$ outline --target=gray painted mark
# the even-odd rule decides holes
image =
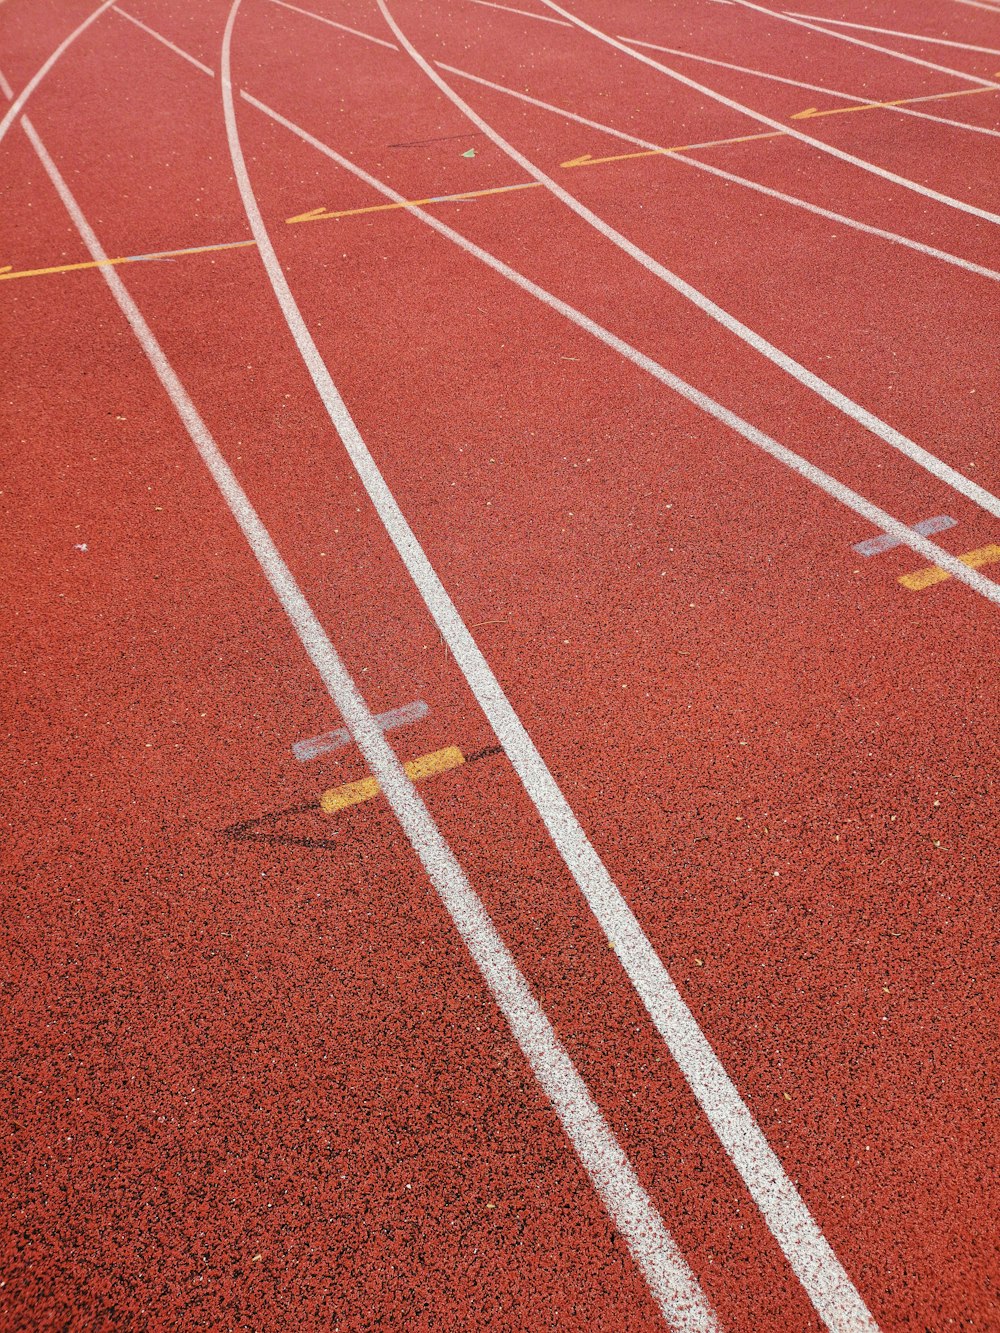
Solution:
[[[889,533],[883,533],[853,545],[852,549],[863,556],[868,557],[879,554],[904,544],[897,536]],[[921,521],[913,525],[913,531],[923,536],[929,536],[943,531],[957,525],[957,520],[945,515],[939,515]]]
[[[307,762],[351,743],[351,735],[346,727],[340,727],[313,737],[293,742],[292,749],[295,758],[301,762]],[[424,701],[416,701],[374,716],[373,721],[385,732],[419,721],[429,713],[429,707]]]

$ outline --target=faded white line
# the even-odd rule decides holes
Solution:
[[[1000,215],[991,212],[939,192],[847,152],[744,105],[645,55],[641,52],[587,23],[551,0],[539,0],[556,12],[565,15],[572,23],[627,55],[659,71],[674,80],[760,123],[765,124],[789,137],[797,139],[821,151],[918,194],[996,224],[1000,224]],[[737,4],[743,0],[732,0]]]
[[[1000,136],[999,131],[941,116],[933,113],[918,111],[911,105],[903,106],[881,105],[866,97],[848,93],[721,60],[702,56],[652,43],[620,36],[617,40],[634,47],[661,52],[697,62],[722,68],[858,104],[867,108],[911,116],[963,130]],[[913,102],[938,100],[942,94],[932,94],[907,100]]]
[[[884,239],[922,254],[995,281],[1000,281],[1000,272],[980,265],[898,234],[862,222],[768,187],[687,155],[681,151],[664,147],[569,111],[523,93],[438,61],[436,66],[464,79],[491,89],[639,147],[662,153],[668,158],[682,162],[699,170],[869,235]],[[699,145],[688,145],[692,149]]]
[[[423,806],[414,814],[417,793],[394,757],[387,771],[393,787],[383,787],[418,852],[431,831],[441,845],[434,859],[425,862],[429,874],[553,1106],[603,1202],[622,1235],[670,1329],[713,1330],[719,1327],[703,1293],[543,1014]],[[444,590],[375,463],[308,330],[273,247],[249,179],[237,127],[230,72],[232,33],[242,0],[233,0],[224,33],[220,66],[224,114],[232,164],[247,217],[278,304],[331,421],[390,536],[411,572],[417,568],[430,583],[471,645],[472,638]],[[393,755],[378,729],[368,721],[382,748]],[[481,918],[472,923],[470,900]],[[381,782],[379,770],[370,763],[372,774]]]
[[[571,26],[564,21],[547,16],[509,6],[496,3],[492,0],[471,0],[471,2],[482,6],[504,11],[540,21],[563,26]]]
[[[1000,56],[1000,49],[988,48],[963,42],[879,27],[790,11],[783,11],[788,16],[814,21],[839,27],[843,27],[892,36],[921,43],[937,45],[996,56]]]
[[[274,4],[312,18],[329,26],[386,48],[396,51],[398,48],[383,39],[348,26],[325,17],[303,9],[285,0],[271,0]]]
[[[214,71],[201,61],[179,47],[162,35],[116,4],[113,7],[114,12],[139,28],[203,72],[211,77],[214,77]]]
[[[911,542],[912,530],[811,463],[762,432],[572,306],[547,291],[424,209],[409,205],[406,214],[413,216],[616,352],[772,456],[881,529],[899,536],[902,542],[939,563],[949,562],[949,571],[996,604],[1000,606],[1000,587],[917,535]],[[241,91],[241,98],[394,203],[408,203],[407,198],[247,91]],[[458,657],[454,643],[448,643]]]
[[[1000,517],[1000,499],[951,467],[792,358],[624,236],[556,182],[519,151],[465,102],[406,38],[388,10],[384,0],[376,0],[399,43],[442,92],[479,129],[527,173],[609,241],[731,333],[852,420],[996,517]]]
[[[698,1284],[520,970],[369,709],[319,621],[117,272],[106,265],[107,255],[27,117],[20,121],[93,259],[104,264],[101,271],[266,578],[411,843],[602,1200],[630,1248],[670,1328],[680,1333],[715,1333],[720,1327]],[[223,60],[224,94],[228,84],[229,21]],[[231,93],[226,110],[232,117]]]
[[[461,618],[372,461],[364,459],[363,481],[373,472],[369,494],[433,618],[550,835],[654,1023],[790,1263],[830,1328],[846,1333],[876,1326],[820,1231],[587,836]],[[421,209],[407,210],[490,267],[842,503],[909,547],[922,549],[926,539],[737,416]],[[392,200],[403,202],[402,196],[245,91],[243,98]],[[989,598],[1000,606],[1000,588],[990,584]],[[948,557],[955,569],[969,569]]]
[[[104,0],[99,6],[60,43],[25,86],[0,120],[0,141],[2,141],[8,130],[40,83],[65,52],[79,36],[109,8],[114,4],[114,0]]]
[[[301,762],[308,762],[348,745],[353,738],[347,728],[337,728],[315,736],[294,742],[291,747],[295,758]],[[374,716],[375,723],[385,732],[415,723],[428,715],[430,707],[423,701],[416,701]]]
[[[1000,83],[914,56],[823,27],[785,12],[772,10],[748,0],[733,0],[739,6],[823,35],[912,64],[986,87],[1000,88]]]

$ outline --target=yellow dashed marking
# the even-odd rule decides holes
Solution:
[[[911,590],[921,590],[942,582],[951,577],[950,573],[935,565],[900,576],[897,581]],[[1000,561],[1000,545],[992,544],[957,557],[962,563],[972,568],[979,568]]]
[[[406,762],[403,766],[407,776],[416,782],[456,768],[466,762],[462,752],[457,746],[448,746]],[[378,794],[380,787],[375,778],[369,777],[324,791],[320,799],[320,807],[326,813],[333,813],[366,801]]]

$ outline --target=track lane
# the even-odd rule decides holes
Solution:
[[[165,274],[151,272],[142,274],[142,282],[152,284],[162,284],[163,300],[169,300],[170,285],[165,281]],[[387,229],[383,229],[380,227],[377,232],[378,241],[383,243],[382,248],[388,252],[387,247],[392,241],[393,234]],[[406,437],[404,436],[400,439],[399,448],[399,466],[406,466],[405,462],[406,454]],[[408,409],[406,397],[404,396],[400,401],[399,406],[400,412],[405,415]],[[586,637],[591,642],[595,641],[595,636],[599,637],[597,624],[596,622],[594,628]],[[377,332],[373,330],[371,346],[371,353],[374,355],[377,343]],[[613,671],[614,655],[609,646],[608,670]],[[360,366],[357,371],[359,391],[363,385],[364,377]],[[322,283],[322,270],[320,266],[317,271],[315,282]],[[556,562],[555,553],[553,553],[553,559],[552,568],[556,569],[558,566]],[[611,819],[620,819],[620,814],[611,813]],[[510,361],[511,373],[513,376],[515,363]],[[184,341],[180,331],[178,331],[178,341]],[[383,299],[381,305],[382,309],[387,306],[387,302]],[[285,151],[282,149],[281,159],[284,164]],[[359,255],[355,262],[360,265],[362,261]],[[475,369],[470,366],[470,373],[475,376]],[[593,579],[593,572],[591,572],[585,577]],[[526,693],[531,693],[530,688],[526,683]],[[487,437],[485,433],[482,437],[485,445]],[[474,583],[470,580],[470,591],[474,587]],[[305,241],[296,241],[296,244],[305,244]],[[692,969],[692,976],[696,977],[697,973]],[[474,535],[470,529],[469,540]],[[414,364],[414,373],[419,368]],[[447,384],[447,378],[442,381],[442,384]],[[415,330],[420,325],[412,325]],[[803,527],[808,528],[809,524],[804,524]],[[448,548],[442,547],[443,553]],[[565,701],[569,703],[569,695]],[[575,349],[570,348],[571,352],[575,352]],[[377,248],[372,252],[377,254]],[[467,541],[471,547],[471,540]],[[540,707],[536,702],[535,707]],[[322,257],[319,264],[322,265]],[[412,412],[412,404],[409,408]],[[502,527],[497,531],[503,531]],[[539,351],[543,350],[540,346]],[[413,466],[412,462],[409,466]],[[929,680],[927,683],[929,688]],[[481,507],[479,512],[482,512]]]

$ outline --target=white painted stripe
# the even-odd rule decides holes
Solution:
[[[471,0],[471,2],[487,7],[512,13],[545,22],[562,26],[571,26],[564,21],[545,15],[540,15],[536,13],[496,3],[492,0]]]
[[[996,14],[1000,14],[1000,8],[991,4],[981,2],[981,0],[956,0],[956,2],[988,11]]]
[[[100,270],[305,649],[423,865],[611,1217],[628,1244],[669,1327],[679,1333],[714,1333],[720,1327],[698,1284],[514,960],[361,695],[316,616],[116,270],[106,265]],[[26,116],[21,123],[94,260],[107,264],[107,255]],[[228,88],[228,44],[232,14],[223,55],[223,77]],[[226,108],[232,118],[231,93]]]
[[[793,1269],[828,1326],[839,1333],[856,1333],[876,1327],[861,1299],[752,1116],[580,824],[479,649],[368,454],[354,463],[386,528],[455,659],[555,844],[653,1021]],[[726,409],[423,210],[412,209],[415,216],[678,393],[912,549],[937,548],[891,516]],[[404,198],[245,91],[243,98],[391,199],[402,203]],[[1000,606],[1000,588],[992,584],[989,598]],[[949,556],[950,565],[974,573]]]
[[[102,0],[101,4],[75,29],[63,40],[28,82],[0,120],[0,140],[1,142],[11,126],[39,84],[74,41],[107,9],[114,5],[114,0]]]
[[[112,8],[116,14],[129,21],[200,70],[209,76],[214,78],[214,71],[208,66],[176,45],[161,34],[115,4]]]
[[[884,531],[903,534],[901,544],[908,545],[993,602],[997,600],[997,585],[921,538],[915,545],[906,539],[910,529],[856,493],[738,417],[593,320],[545,290],[426,211],[408,204],[407,198],[344,157],[310,133],[244,90],[241,98],[395,203],[408,205],[406,211],[636,365],[783,462]]]
[[[285,0],[272,0],[272,3],[314,19],[329,26],[386,48],[396,51],[398,48],[383,39],[345,25],[292,4]]]
[[[854,1318],[857,1295],[818,1228],[584,832],[425,555],[372,460],[363,456],[362,480],[373,470],[376,486],[368,493],[426,605],[516,772],[607,938],[615,942],[619,960],[753,1197],[802,1282],[818,1294],[838,1333],[874,1327],[864,1306],[861,1322]],[[522,275],[421,208],[406,211],[468,253],[793,470],[882,530],[939,565],[943,558],[958,579],[975,573],[897,520],[666,370],[653,360]],[[392,201],[403,204],[406,198],[244,90],[242,98]],[[984,594],[1000,604],[1000,589],[988,584]],[[841,1304],[846,1282],[847,1306]]]
[[[696,1281],[551,1028],[422,804],[422,820],[411,815],[408,803],[420,799],[407,778],[405,800],[397,803],[392,790],[382,784],[418,854],[431,829],[442,847],[433,862],[424,861],[429,874],[541,1083],[603,1202],[625,1240],[671,1330],[715,1330],[719,1326]],[[241,0],[233,0],[224,33],[220,66],[225,120],[232,164],[247,217],[278,304],[328,414],[383,523],[411,573],[418,568],[471,646],[475,645],[384,480],[340,394],[305,323],[272,244],[253,191],[240,144],[231,83],[231,38]],[[389,774],[399,796],[403,770],[369,717],[369,725],[394,762]],[[470,899],[484,920],[475,931],[468,926]],[[367,759],[368,755],[349,717],[340,709]],[[372,774],[382,783],[380,771],[369,761]],[[533,1010],[530,1023],[525,1016],[529,1004]],[[448,862],[442,865],[442,852],[447,851]]]
[[[567,17],[576,25],[631,57],[656,69],[676,81],[754,120],[810,145],[821,151],[918,194],[996,224],[1000,224],[1000,215],[956,199],[853,155],[784,123],[756,111],[656,61],[578,18],[550,0],[539,1]]]
[[[814,21],[839,27],[843,27],[892,36],[921,43],[938,45],[991,55],[1000,56],[1000,49],[983,47],[963,42],[851,22],[791,11],[783,11],[788,16]]]
[[[619,36],[617,40],[627,45],[649,50],[653,50],[775,82],[851,102],[875,109],[870,98],[837,90],[739,65],[726,61],[697,55],[649,42]],[[903,114],[960,129],[1000,136],[1000,131],[990,129],[930,113],[915,110],[913,106],[897,106],[879,105],[878,110]],[[930,94],[925,97],[909,99],[913,102],[938,100],[941,94]],[[728,4],[736,0],[727,0]]]
[[[291,747],[295,758],[301,762],[308,762],[350,744],[352,738],[347,728],[337,728],[315,736],[294,742]],[[429,706],[423,701],[415,701],[374,716],[374,720],[384,733],[422,720],[429,712]],[[883,540],[892,540],[883,535]]]
[[[775,19],[822,34],[859,47],[892,57],[896,59],[986,87],[1000,88],[1000,84],[992,80],[973,75],[967,72],[942,65],[833,30],[821,26],[800,18],[793,17],[790,13],[772,10],[748,0],[733,0],[740,7],[761,13]]]
[[[444,638],[557,847],[641,999],[794,1270],[830,1328],[849,1333],[876,1326],[725,1071],[579,823],[446,592],[370,457],[355,464],[368,490],[368,475],[374,473],[370,496]],[[678,393],[905,545],[922,552],[941,550],[885,512],[760,431],[423,210],[415,208],[409,212]],[[405,202],[402,196],[245,91],[241,97],[395,202]],[[968,582],[972,570],[946,554],[949,571]],[[1000,588],[984,579],[976,589],[1000,606]],[[940,564],[939,554],[926,557]]]
[[[569,304],[544,289],[421,207],[408,206],[406,211],[571,322],[680,395],[878,527],[899,537],[901,543],[928,557],[994,603],[1000,606],[1000,587],[931,543],[848,487],[753,426]],[[393,202],[407,204],[405,197],[245,90],[240,97]],[[449,628],[435,617],[437,624],[461,666],[463,659],[456,644],[448,638]],[[412,569],[410,571],[423,596],[425,588]],[[483,706],[491,723],[495,721],[484,702]],[[501,688],[494,680],[489,690]]]
[[[677,150],[672,150],[561,108],[526,94],[440,62],[435,62],[437,67],[464,79],[507,95],[642,148],[663,153],[668,157],[724,180],[728,181],[861,232],[884,239],[925,255],[995,281],[1000,281],[1000,272],[974,263],[952,254],[832,211],[709,164]]]
[[[399,43],[442,92],[488,138],[588,224],[650,272],[731,333],[851,419],[996,517],[1000,517],[1000,499],[933,455],[769,342],[616,230],[524,156],[465,102],[406,38],[388,10],[384,0],[376,0]],[[647,59],[632,51],[636,59]]]

